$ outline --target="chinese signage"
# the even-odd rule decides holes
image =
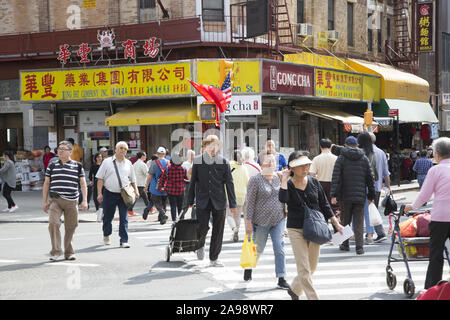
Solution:
[[[96,8],[96,0],[83,0],[83,8]]]
[[[261,95],[232,95],[231,99],[231,103],[229,104],[227,109],[224,113],[225,116],[247,116],[251,115],[253,116],[262,115],[262,104]],[[205,101],[204,97],[198,95],[197,100],[197,104],[199,108]]]
[[[38,71],[21,71],[21,101],[51,101],[74,100],[104,100],[136,97],[190,95],[191,89],[187,79],[191,78],[189,61],[179,63],[121,66],[98,68],[73,69]]]
[[[418,50],[420,52],[433,51],[433,27],[434,23],[433,18],[433,2],[427,3],[421,3],[417,5],[418,10],[417,14]]]
[[[314,95],[314,69],[311,67],[307,67],[293,64],[279,63],[274,63],[266,61],[263,61],[263,70],[262,74],[263,78],[263,92],[266,93],[282,94],[303,95],[307,95],[311,96]]]
[[[327,49],[328,49],[328,38],[327,33],[323,32],[319,32],[318,35],[318,48]]]
[[[316,68],[315,73],[316,78],[315,85],[315,95],[321,97],[351,100],[361,100],[361,96],[362,76],[348,73]]]
[[[87,43],[82,43],[78,45],[72,45],[66,44],[60,45],[57,59],[63,66],[70,62],[90,63],[99,60],[131,60],[136,61],[137,57],[137,48],[143,47],[143,56],[154,59],[161,54],[161,39],[155,37],[151,37],[147,40],[139,40],[127,39],[121,42],[115,43],[116,39],[116,35],[113,29],[109,30],[98,30],[97,34],[98,46],[94,46]],[[121,56],[113,59],[103,57],[103,49],[113,50],[118,49],[122,50]],[[99,56],[94,59],[92,55],[94,50],[92,49],[102,49],[94,51],[99,51]],[[116,55],[118,56],[118,51]]]

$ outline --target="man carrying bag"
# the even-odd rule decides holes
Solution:
[[[136,179],[134,170],[132,164],[125,156],[128,150],[127,142],[121,141],[117,143],[114,156],[108,158],[103,161],[96,175],[98,182],[98,191],[104,187],[104,193],[98,195],[98,202],[103,204],[103,213],[104,211],[103,225],[104,245],[110,245],[110,236],[112,233],[112,222],[115,213],[116,207],[118,207],[120,220],[119,227],[120,247],[125,248],[129,248],[127,231],[128,227],[128,215],[127,211],[129,206],[139,197],[139,192],[136,185]]]

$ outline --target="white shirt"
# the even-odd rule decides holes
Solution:
[[[120,193],[121,191],[117,175],[115,169],[114,165],[113,160],[117,160],[115,155],[105,159],[102,163],[95,177],[104,181],[104,186],[108,191],[116,193]],[[126,187],[131,183],[136,183],[136,177],[132,163],[128,159],[124,158],[123,162],[116,161],[117,166],[122,183],[122,187]]]
[[[327,150],[322,152],[322,153],[314,158],[310,167],[310,172],[316,174],[319,181],[326,182],[332,182],[332,176],[335,163],[338,157]]]
[[[145,187],[147,176],[148,178],[148,168],[146,164],[140,159],[139,159],[134,163],[133,167],[136,177],[136,183],[138,187]]]

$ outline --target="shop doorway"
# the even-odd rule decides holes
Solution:
[[[19,150],[23,150],[24,141],[23,136],[23,113],[14,113],[12,114],[0,114],[0,154],[7,150],[11,151],[15,153]]]
[[[258,138],[258,125],[256,117],[227,117],[227,123],[226,127],[227,131],[225,155],[229,155],[231,156],[234,150],[241,150],[245,147],[252,147],[257,154],[259,141]]]

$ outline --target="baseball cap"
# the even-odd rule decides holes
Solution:
[[[345,144],[348,145],[358,145],[357,139],[353,136],[348,136],[345,140]]]
[[[157,153],[161,154],[165,154],[166,153],[166,149],[164,147],[160,146],[157,150]]]

